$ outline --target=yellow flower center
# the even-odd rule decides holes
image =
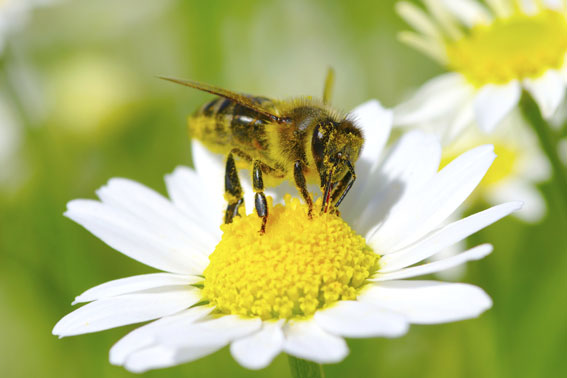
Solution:
[[[489,143],[494,145],[494,151],[497,156],[479,185],[477,192],[480,192],[484,189],[490,188],[498,185],[507,179],[514,176],[517,171],[518,160],[521,153],[516,146],[507,143],[491,140]],[[475,143],[465,148],[448,148],[443,151],[441,166],[442,168],[458,156],[473,147],[474,147],[485,143]]]
[[[533,78],[541,75],[549,69],[558,69],[562,67],[567,49],[567,17],[560,12],[549,10],[544,10],[534,15],[527,15],[519,12],[506,19],[497,19],[489,25],[480,24],[472,28],[469,34],[458,40],[447,43],[446,47],[450,68],[461,73],[475,86],[481,86],[488,83],[503,84],[515,79]]]
[[[265,235],[259,235],[260,221],[255,213],[235,218],[232,224],[222,225],[223,234],[222,239],[210,256],[210,263],[204,272],[202,295],[204,300],[215,306],[219,313],[274,319],[302,318],[311,316],[319,309],[326,307],[338,301],[355,299],[368,278],[377,270],[379,256],[367,246],[363,237],[357,234],[337,215],[315,211],[310,221],[307,216],[307,206],[287,195],[284,204],[273,207],[269,199],[269,215]],[[321,199],[315,204],[320,206]]]

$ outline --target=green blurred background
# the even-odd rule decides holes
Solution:
[[[132,178],[164,193],[163,176],[179,165],[191,165],[190,146],[186,133],[186,116],[208,98],[205,94],[156,79],[159,74],[208,82],[234,90],[280,98],[302,95],[320,96],[327,67],[332,65],[337,72],[333,104],[345,111],[373,96],[391,107],[427,79],[443,71],[436,64],[395,40],[397,32],[408,28],[394,12],[393,1],[272,1],[81,0],[56,2],[34,9],[22,29],[10,35],[0,56],[0,99],[15,127],[0,135],[4,139],[0,176],[0,377],[125,377],[133,374],[108,363],[108,348],[134,326],[60,340],[50,334],[55,322],[73,309],[70,304],[77,294],[104,281],[152,271],[117,252],[62,215],[67,201],[76,198],[94,198],[94,191],[114,176]],[[472,237],[470,245],[488,241],[495,245],[495,252],[483,261],[471,263],[463,280],[483,287],[494,298],[494,307],[478,319],[435,326],[414,326],[406,336],[398,339],[348,340],[351,354],[341,363],[324,367],[328,377],[559,377],[567,371],[567,321],[566,314],[567,262],[566,220],[557,208],[551,205],[546,219],[533,227],[510,217]],[[285,355],[280,355],[266,370],[249,371],[237,365],[226,348],[199,361],[173,368],[145,373],[150,377],[290,377]],[[540,188],[549,199],[549,182]]]

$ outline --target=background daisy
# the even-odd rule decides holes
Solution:
[[[485,132],[490,133],[518,103],[523,89],[527,91],[538,104],[543,117],[547,119],[553,116],[559,106],[565,106],[564,97],[567,79],[567,6],[565,1],[487,1],[487,6],[475,0],[425,0],[426,11],[408,2],[397,2],[396,10],[417,32],[400,32],[400,39],[436,60],[449,71],[425,83],[408,101],[395,108],[395,123],[401,125],[413,125],[420,122],[435,122],[442,131],[446,141],[451,141],[463,131],[470,123],[475,122]]]

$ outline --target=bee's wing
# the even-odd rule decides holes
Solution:
[[[251,99],[250,97],[211,85],[203,83],[166,77],[158,77],[161,79],[169,81],[203,91],[226,98],[267,117],[275,122],[282,123],[288,123],[287,119],[279,116],[262,107]]]

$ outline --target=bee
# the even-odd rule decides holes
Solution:
[[[274,186],[284,180],[292,181],[308,206],[308,217],[312,218],[313,202],[307,187],[307,183],[319,183],[323,196],[321,212],[335,212],[351,188],[356,179],[354,164],[358,158],[364,142],[361,130],[349,116],[342,115],[328,106],[334,78],[333,71],[329,70],[325,84],[322,101],[305,97],[283,101],[233,92],[207,84],[164,77],[160,78],[219,96],[204,105],[188,118],[189,133],[213,152],[226,155],[225,184],[225,198],[228,203],[223,223],[231,223],[234,217],[239,215],[239,210],[244,203],[243,192],[236,168],[247,168],[251,169],[256,211],[261,220],[260,234],[264,234],[268,216],[267,200],[264,193],[265,181]]]

